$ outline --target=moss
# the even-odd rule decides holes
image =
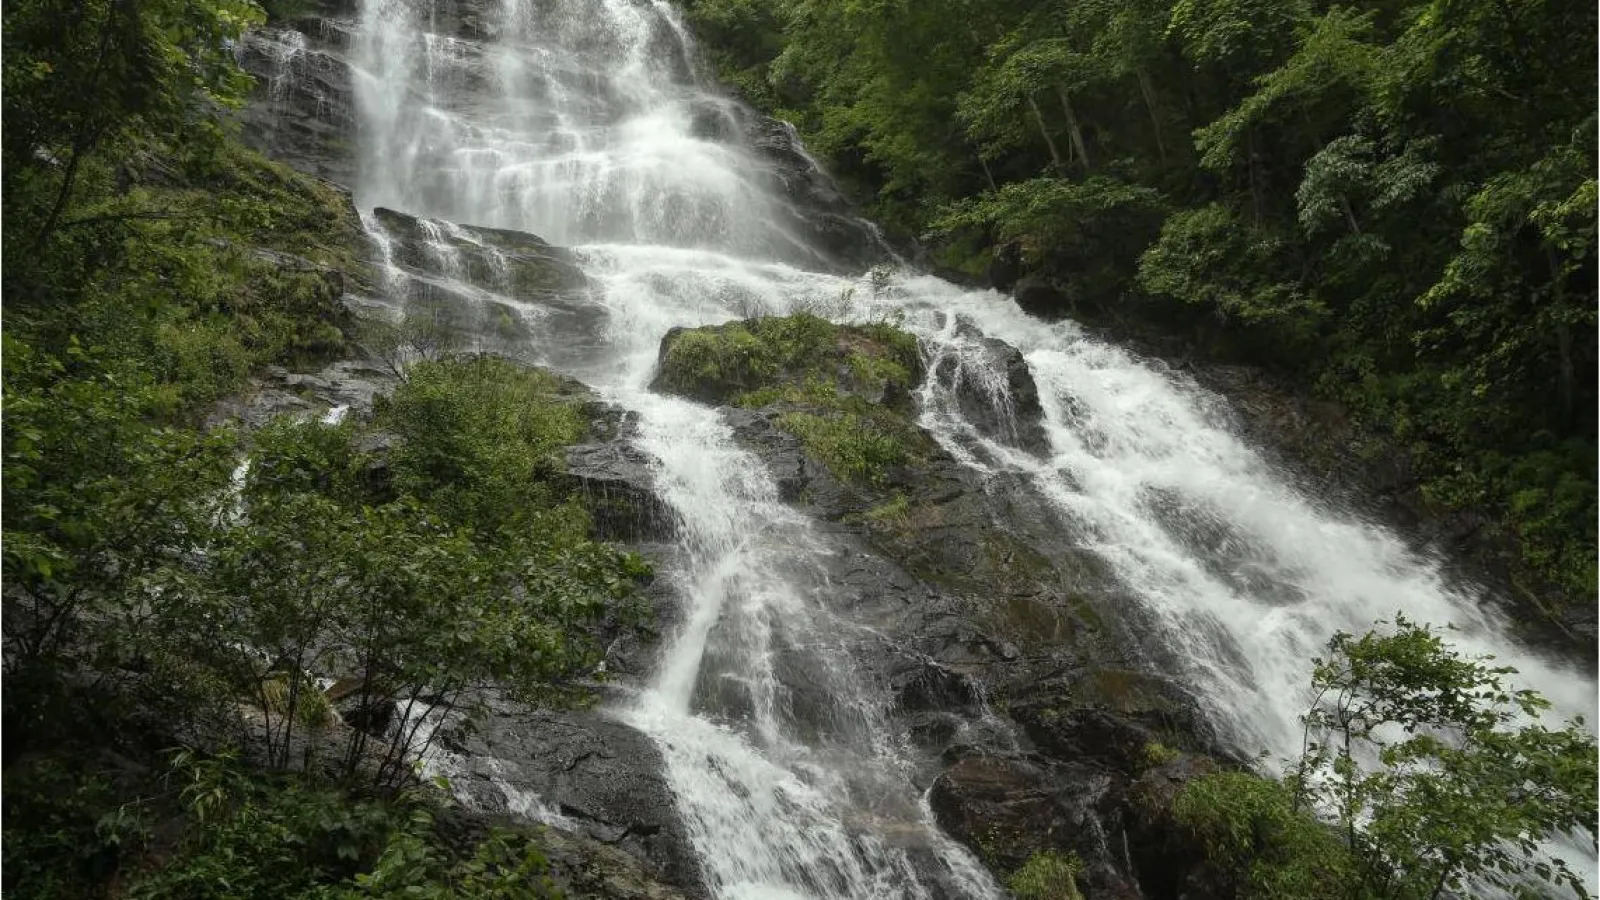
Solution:
[[[797,390],[811,400],[830,392],[881,399],[886,396],[907,396],[920,374],[920,353],[915,337],[886,325],[851,326],[834,324],[808,313],[785,317],[772,317],[675,332],[667,337],[657,383],[664,389],[718,403],[729,402],[747,406],[765,405],[788,390]]]
[[[842,481],[873,485],[884,484],[890,468],[917,460],[929,450],[928,440],[910,419],[910,392],[921,376],[920,351],[915,337],[888,325],[840,326],[811,314],[798,314],[674,332],[666,340],[656,387],[710,402],[753,408],[782,408],[777,425],[795,436]]]
[[[882,420],[858,415],[852,412],[833,411],[822,415],[805,412],[789,412],[779,417],[776,424],[799,437],[809,450],[816,454],[834,474],[844,480],[880,484],[885,481],[889,467],[905,464],[910,458],[910,451],[898,429],[884,427]]]
[[[1041,851],[1032,855],[1008,880],[1007,885],[1019,900],[1083,900],[1076,883],[1076,876],[1084,870],[1084,863],[1076,853],[1062,854],[1052,851]]]
[[[895,492],[890,499],[868,510],[864,516],[867,521],[885,526],[903,526],[909,519],[910,502],[903,492]]]
[[[1157,741],[1150,741],[1143,747],[1143,756],[1148,765],[1156,767],[1170,763],[1178,759],[1182,755],[1179,751]]]

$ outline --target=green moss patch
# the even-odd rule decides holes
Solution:
[[[720,326],[675,331],[665,339],[655,388],[709,402],[751,408],[779,407],[778,426],[793,434],[842,481],[875,485],[885,483],[889,469],[921,459],[930,448],[928,439],[912,421],[911,392],[923,377],[920,352],[914,336],[887,325],[838,325],[808,314],[733,322]]]

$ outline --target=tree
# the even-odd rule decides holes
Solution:
[[[1595,838],[1597,748],[1581,719],[1553,728],[1541,721],[1550,704],[1533,691],[1510,688],[1505,681],[1516,670],[1492,664],[1491,657],[1469,658],[1452,649],[1435,630],[1397,616],[1392,626],[1358,637],[1341,632],[1329,641],[1330,656],[1316,661],[1312,681],[1317,697],[1305,717],[1306,753],[1290,776],[1298,806],[1330,814],[1357,864],[1351,876],[1360,896],[1398,900],[1432,900],[1486,883],[1510,890],[1531,875],[1589,897],[1584,881],[1561,859],[1545,859],[1538,846],[1541,839],[1582,830]]]

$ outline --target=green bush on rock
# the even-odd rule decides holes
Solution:
[[[914,336],[886,324],[839,325],[805,313],[792,316],[764,318],[670,333],[664,342],[656,388],[710,402],[779,410],[776,425],[796,435],[839,479],[864,484],[881,484],[890,468],[913,460],[927,448],[927,438],[911,423],[911,391],[923,376],[920,350]]]
[[[1597,752],[1594,739],[1579,721],[1551,729],[1535,719],[1550,704],[1531,691],[1509,689],[1504,680],[1513,670],[1457,653],[1434,630],[1399,617],[1358,638],[1342,632],[1329,641],[1329,657],[1316,662],[1312,685],[1318,698],[1305,716],[1307,751],[1282,782],[1238,772],[1209,775],[1189,783],[1174,802],[1173,815],[1203,846],[1219,891],[1248,900],[1352,899],[1363,900],[1434,900],[1485,885],[1537,893],[1540,881],[1589,897],[1582,879],[1561,860],[1544,859],[1537,843],[1545,837],[1595,829]]]
[[[1019,900],[1084,900],[1077,886],[1075,877],[1083,871],[1083,862],[1075,853],[1064,855],[1051,851],[1042,851],[1031,856],[1020,869],[1011,875],[1006,884]]]

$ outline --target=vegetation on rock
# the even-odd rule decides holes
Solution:
[[[1019,900],[1084,900],[1076,884],[1076,876],[1083,870],[1083,862],[1075,855],[1062,855],[1048,850],[1032,855],[1021,868],[1010,876],[1007,885]]]
[[[1520,549],[1520,578],[1560,591],[1571,603],[1592,603],[1596,574],[1596,72],[1593,3],[1414,0],[1354,8],[1325,3],[1218,0],[1137,0],[1132,3],[984,0],[877,3],[828,0],[691,0],[688,17],[727,79],[755,103],[795,123],[808,143],[890,228],[927,238],[945,266],[990,274],[1003,290],[1028,270],[1055,283],[1056,309],[1190,335],[1217,352],[1273,364],[1342,403],[1410,460],[1423,500],[1436,509],[1470,510]]]
[[[787,317],[771,317],[671,332],[663,343],[660,370],[653,386],[708,402],[780,410],[776,424],[798,437],[842,481],[871,485],[882,484],[889,469],[918,457],[928,442],[912,421],[912,390],[923,376],[920,352],[915,337],[888,324],[838,325],[806,313]]]

